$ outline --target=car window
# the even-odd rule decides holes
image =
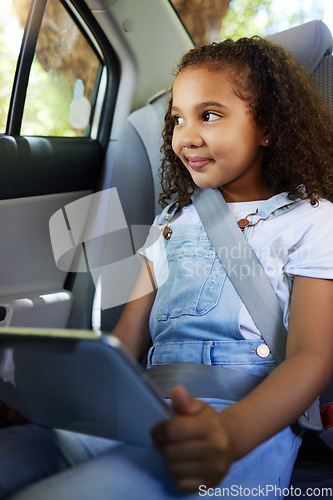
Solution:
[[[99,84],[101,65],[100,60],[93,48],[78,28],[65,8],[58,0],[48,0],[36,47],[35,55],[31,69],[21,130],[22,135],[61,136],[89,136],[93,108],[96,98],[96,90]]]
[[[20,134],[30,136],[96,137],[101,106],[106,86],[106,72],[102,53],[87,27],[75,11],[76,21],[73,20],[70,4],[60,0],[43,0],[34,4],[31,0],[1,0],[0,21],[0,133]],[[32,3],[34,8],[30,14]],[[24,80],[22,74],[27,75]],[[17,97],[19,102],[14,102]]]
[[[208,0],[171,0],[172,3],[195,43],[199,45],[226,38],[236,39],[242,36],[248,36],[259,34],[263,36],[287,29],[314,19],[322,19],[333,32],[333,0]]]
[[[0,133],[5,133],[10,100],[17,61],[19,54],[23,33],[23,26],[25,25],[28,9],[20,9],[21,5],[18,1],[14,2],[11,0],[1,0],[0,19]]]

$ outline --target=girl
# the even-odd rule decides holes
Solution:
[[[184,56],[179,66],[165,120],[162,173],[162,204],[175,200],[153,224],[164,232],[153,246],[148,243],[140,252],[146,260],[135,292],[139,298],[128,303],[114,331],[138,360],[149,348],[148,322],[153,342],[148,355],[148,369],[156,372],[156,366],[183,362],[227,367],[265,377],[258,386],[238,401],[236,394],[227,399],[206,383],[208,393],[195,400],[182,386],[174,387],[170,395],[177,417],[154,428],[152,435],[157,451],[122,445],[112,448],[107,453],[25,490],[15,499],[58,498],[169,498],[240,494],[246,489],[247,496],[284,497],[301,440],[300,431],[295,422],[323,390],[332,375],[333,337],[333,195],[331,118],[300,67],[280,48],[257,37],[219,43],[194,49]],[[236,220],[250,221],[244,233],[260,260],[278,297],[288,331],[286,360],[277,366],[251,318],[224,272],[191,201],[194,187],[219,189]],[[157,292],[145,293],[153,272],[157,283]],[[166,251],[169,275],[162,285]]]

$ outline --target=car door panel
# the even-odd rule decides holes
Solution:
[[[70,202],[87,195],[90,191],[76,191],[76,192],[27,197],[0,201],[0,222],[2,227],[7,228],[0,242],[0,260],[2,264],[0,268],[0,306],[5,307],[8,313],[2,322],[7,326],[42,326],[65,327],[70,312],[71,294],[63,289],[67,274],[57,268],[53,254],[49,231],[49,220],[54,213]]]
[[[72,294],[63,288],[68,273],[57,268],[53,254],[49,231],[49,220],[56,211],[77,199],[85,196],[93,191],[102,163],[102,153],[98,142],[90,139],[23,137],[3,136],[0,140],[0,152],[2,160],[0,190],[0,221],[4,231],[0,241],[0,304],[2,312],[2,319],[0,325],[13,326],[37,326],[66,327],[72,303]]]

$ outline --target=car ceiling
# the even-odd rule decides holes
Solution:
[[[130,94],[134,95],[132,109],[144,105],[149,97],[160,91],[169,87],[172,80],[172,72],[176,63],[183,53],[193,47],[193,43],[173,7],[167,0],[99,0],[85,0],[88,7],[121,59],[123,86],[125,78],[127,101]]]

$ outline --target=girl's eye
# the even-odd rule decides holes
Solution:
[[[219,119],[220,117],[220,116],[212,112],[205,112],[203,116],[204,121],[211,122]]]
[[[173,119],[176,125],[180,125],[184,123],[184,119],[182,117],[175,115],[174,114]]]

